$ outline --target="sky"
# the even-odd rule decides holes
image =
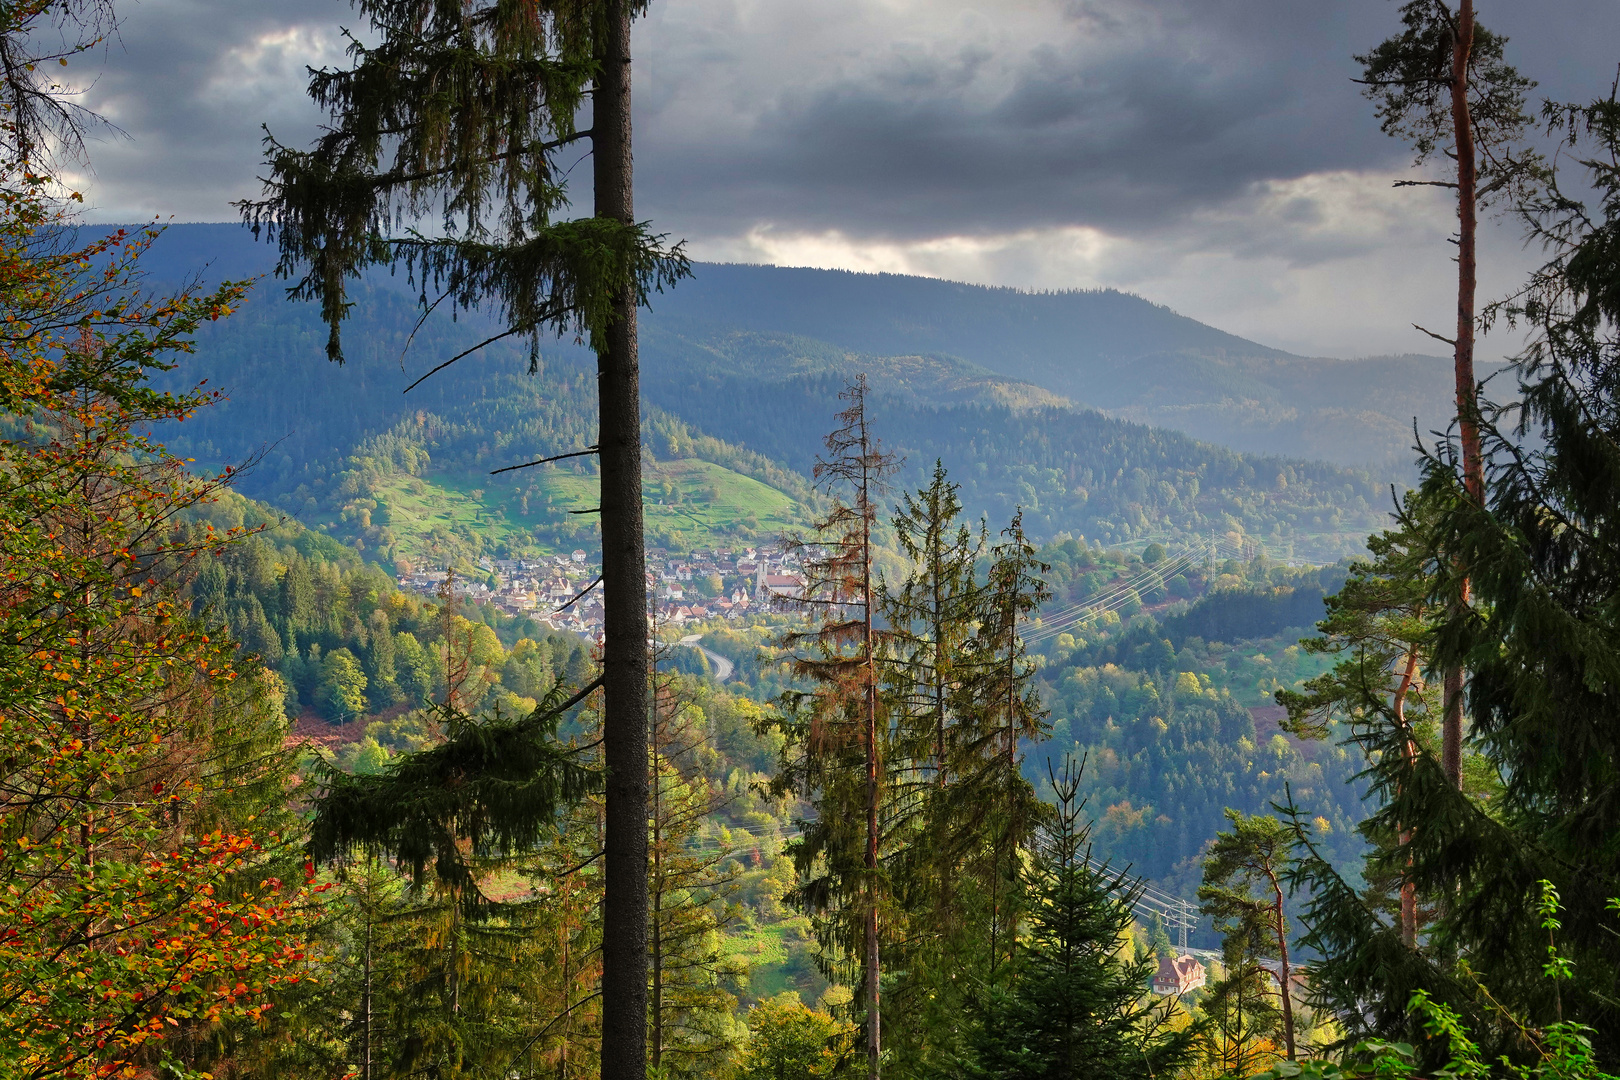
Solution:
[[[1454,324],[1453,211],[1440,189],[1391,187],[1414,174],[1409,150],[1380,132],[1351,59],[1398,28],[1395,0],[655,0],[635,31],[636,212],[701,259],[908,273],[1041,290],[1110,287],[1133,292],[1230,332],[1305,355],[1344,357],[1445,350],[1412,327]],[[85,103],[122,129],[92,142],[90,167],[72,178],[88,199],[90,221],[232,221],[231,200],[257,195],[265,126],[287,145],[306,144],[321,118],[304,94],[306,66],[343,63],[343,28],[359,21],[343,0],[142,0],[122,6],[119,37],[76,68]],[[1607,93],[1620,61],[1620,0],[1477,0],[1483,22],[1509,37],[1509,60],[1539,82],[1536,99],[1585,100]],[[1481,297],[1509,291],[1533,262],[1512,222],[1491,221],[1481,240]],[[1482,343],[1482,357],[1512,351],[1501,333]],[[588,173],[575,180],[588,201]]]

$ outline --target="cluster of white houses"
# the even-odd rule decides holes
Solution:
[[[647,553],[647,590],[658,624],[677,626],[716,618],[735,619],[769,609],[778,598],[798,596],[803,588],[802,568],[795,554],[766,549],[748,548],[740,550],[701,550],[682,555],[655,548]],[[404,574],[398,580],[403,589],[427,595],[441,594],[447,583],[457,597],[476,603],[490,603],[512,615],[531,617],[555,629],[600,638],[602,625],[602,597],[597,582],[601,573],[600,558],[583,551],[524,559],[480,560],[479,575],[451,575],[446,567]]]

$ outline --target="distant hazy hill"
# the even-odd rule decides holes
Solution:
[[[1024,381],[1121,417],[1181,431],[1245,451],[1318,458],[1346,464],[1408,465],[1415,417],[1424,436],[1449,418],[1450,361],[1418,355],[1349,360],[1300,357],[1231,335],[1133,295],[1110,290],[1033,293],[906,276],[755,266],[706,264],[669,296],[660,298],[649,324],[781,332],[816,339],[860,355],[941,354],[962,358],[999,375]]]

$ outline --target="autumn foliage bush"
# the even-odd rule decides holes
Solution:
[[[146,373],[171,366],[199,324],[228,315],[244,286],[158,297],[142,291],[137,259],[158,233],[115,234],[84,244],[41,178],[20,167],[0,171],[0,998],[0,1075],[15,1077],[198,1075],[196,1046],[211,1032],[260,1017],[279,982],[298,978],[304,951],[299,916],[309,889],[277,830],[288,772],[264,679],[237,676],[233,643],[193,619],[176,593],[194,556],[232,541],[229,535],[184,524],[185,511],[210,497],[229,475],[198,480],[146,433],[157,423],[180,420],[214,399],[210,392],[170,395],[151,389]]]

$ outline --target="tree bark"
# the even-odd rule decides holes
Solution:
[[[873,565],[871,541],[871,479],[867,472],[871,453],[863,410],[861,425],[862,479],[861,494],[863,578],[864,646],[866,665],[865,710],[867,838],[866,847],[867,896],[864,933],[864,952],[868,1073],[870,1080],[879,1080],[881,1047],[880,970],[877,899],[879,770],[877,715],[877,677],[873,615]]]
[[[1465,487],[1471,497],[1483,504],[1483,473],[1474,358],[1475,297],[1477,286],[1477,162],[1468,97],[1468,72],[1475,25],[1473,0],[1460,0],[1453,43],[1451,82],[1451,107],[1457,166],[1458,252],[1458,287],[1454,374]],[[1444,709],[1442,739],[1442,762],[1446,777],[1456,786],[1461,788],[1461,749],[1463,714],[1463,674],[1459,666],[1444,672]],[[1466,578],[1458,602],[1466,607],[1470,599]]]
[[[1415,948],[1417,943],[1418,923],[1415,883],[1411,879],[1410,873],[1413,862],[1409,849],[1412,838],[1412,827],[1403,824],[1399,830],[1399,844],[1408,850],[1400,891],[1400,921],[1402,942],[1409,948]],[[1397,725],[1403,735],[1403,756],[1409,770],[1415,762],[1417,748],[1407,729],[1405,717],[1405,700],[1416,678],[1418,651],[1415,645],[1408,650],[1406,665],[1394,698],[1394,714]]]
[[[604,608],[604,757],[607,770],[604,848],[602,1080],[644,1080],[646,1069],[648,891],[647,866],[648,635],[641,484],[639,385],[635,296],[627,286],[614,299],[614,322],[606,328],[593,328],[592,340],[598,356]],[[628,0],[605,0],[597,51],[599,70],[595,87],[592,121],[596,215],[633,224],[630,14]]]
[[[1291,996],[1291,970],[1285,926],[1284,903],[1280,887],[1273,876],[1272,881],[1275,893],[1274,907],[1280,959],[1280,976],[1281,1006],[1287,1060],[1296,1061],[1295,1027]]]
[[[652,740],[649,754],[652,840],[650,849],[651,875],[650,960],[651,980],[649,1057],[651,1067],[656,1074],[662,1063],[663,1035],[663,993],[662,906],[666,884],[662,864],[663,847],[662,786],[659,759],[661,751],[661,722],[658,712],[658,689],[655,678],[649,694],[653,712],[651,732]],[[648,663],[656,677],[656,656]]]

